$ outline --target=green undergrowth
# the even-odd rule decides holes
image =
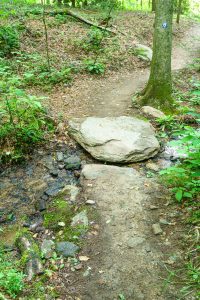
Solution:
[[[24,287],[24,280],[25,276],[21,270],[20,263],[19,265],[19,260],[17,260],[11,252],[7,252],[2,248],[0,248],[0,299],[4,300],[9,298],[6,297],[8,296],[12,298],[10,299],[14,299],[20,294]]]
[[[180,293],[180,299],[185,299],[188,295],[192,295],[195,299],[199,299],[200,295],[200,268],[199,259],[200,249],[198,228],[200,223],[200,203],[199,199],[200,187],[200,129],[199,131],[200,116],[199,112],[200,88],[199,73],[192,72],[188,71],[187,77],[181,76],[177,82],[177,88],[174,94],[180,107],[177,108],[179,115],[169,115],[163,118],[157,120],[161,130],[160,135],[161,139],[168,141],[168,146],[173,147],[174,151],[179,154],[179,158],[173,166],[163,170],[160,173],[162,183],[168,186],[172,193],[174,201],[180,205],[180,209],[182,209],[185,216],[183,222],[189,226],[190,230],[187,235],[187,239],[183,242],[185,250],[186,264],[180,269],[170,271],[170,282],[176,282],[178,277],[182,286]]]

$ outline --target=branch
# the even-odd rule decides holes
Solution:
[[[78,20],[83,23],[87,24],[87,25],[96,27],[100,29],[108,32],[112,34],[117,34],[117,32],[112,30],[96,24],[87,19],[84,18],[79,15],[76,14],[70,10],[66,10],[68,9],[59,11],[51,12],[47,13],[50,14],[52,16],[60,14],[61,15],[68,15]]]

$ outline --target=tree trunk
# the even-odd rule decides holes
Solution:
[[[72,7],[74,7],[74,9],[76,5],[75,0],[70,1],[72,2]]]
[[[143,0],[141,0],[140,2],[141,10],[143,7]]]
[[[142,93],[142,97],[140,99],[140,103],[143,105],[148,105],[168,111],[172,111],[173,100],[172,99],[172,87],[171,64],[172,42],[172,30],[173,8],[173,0],[156,0],[156,8],[155,23],[153,43],[153,56],[152,60],[151,67],[150,77],[146,87]]]
[[[152,0],[152,11],[155,11],[156,9],[156,0]]]
[[[176,21],[178,25],[180,21],[181,10],[182,6],[182,0],[179,0],[178,5],[177,17]]]
[[[86,0],[83,2],[83,6],[85,7],[88,6],[88,1]]]
[[[57,5],[60,6],[62,5],[62,0],[57,0]]]

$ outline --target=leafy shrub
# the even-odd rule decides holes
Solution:
[[[25,276],[22,272],[17,269],[13,263],[13,261],[10,261],[9,257],[5,255],[1,250],[0,253],[0,287],[5,293],[10,295],[12,298],[16,298],[16,297],[22,290],[24,286],[23,280]]]
[[[5,161],[10,160],[17,160],[22,158],[25,153],[29,152],[33,145],[40,142],[44,140],[45,135],[47,131],[53,129],[53,124],[49,120],[41,104],[40,99],[34,96],[26,95],[25,92],[19,89],[13,88],[9,93],[5,95],[0,103],[0,124],[1,128],[0,135],[0,144],[1,148],[0,155],[1,160]]]
[[[0,26],[0,55],[1,57],[11,55],[13,51],[19,48],[19,35],[15,28],[16,27],[6,26]]]
[[[165,180],[168,185],[172,187],[175,194],[175,197],[178,202],[181,202],[184,198],[195,199],[198,194],[200,190],[200,179],[199,181],[200,174],[199,170],[200,160],[200,131],[188,126],[184,128],[184,131],[179,132],[179,140],[171,142],[172,145],[179,147],[179,151],[186,156],[182,163],[178,165],[161,171],[160,173]]]
[[[88,50],[98,50],[100,48],[102,40],[103,40],[104,34],[100,29],[94,27],[93,26],[87,35],[87,37],[83,40],[83,44],[82,45],[83,49]]]
[[[56,68],[51,68],[50,72],[49,70],[48,70],[46,65],[41,65],[43,66],[40,66],[34,70],[34,69],[31,71],[25,72],[23,76],[23,80],[26,85],[53,85],[61,83],[67,83],[71,81],[71,77],[70,72],[71,74],[71,69],[69,68],[63,68],[60,70],[54,69]]]
[[[86,60],[84,63],[86,67],[86,69],[89,73],[94,74],[95,74],[99,75],[104,73],[105,71],[105,65],[101,63],[99,63],[93,60]]]

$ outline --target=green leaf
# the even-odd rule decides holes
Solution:
[[[183,191],[182,190],[178,190],[175,195],[176,200],[179,202],[182,200],[183,196]]]
[[[194,196],[192,194],[188,192],[184,192],[183,195],[183,197],[192,198]]]

